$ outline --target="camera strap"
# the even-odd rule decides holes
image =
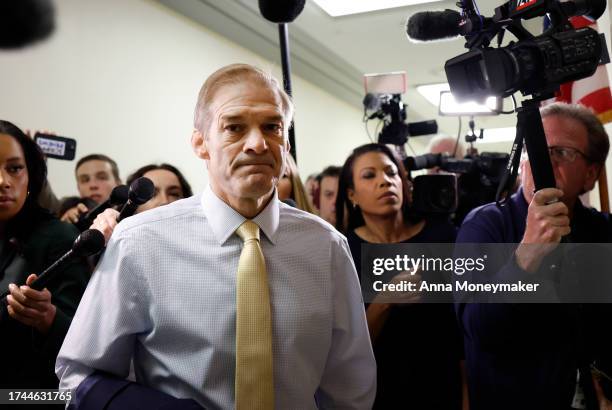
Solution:
[[[496,194],[496,202],[498,206],[504,205],[509,198],[509,193],[513,187],[517,177],[520,161],[520,157],[524,144],[527,150],[530,162],[531,172],[534,181],[535,191],[556,186],[555,180],[539,108],[539,104],[542,98],[535,98],[523,102],[523,106],[517,109],[517,124],[516,135],[506,170],[505,170]],[[506,194],[502,201],[502,194]]]
[[[510,198],[510,192],[515,183],[518,173],[521,153],[523,149],[523,135],[520,129],[520,122],[517,126],[517,130],[515,139],[513,143],[508,162],[498,186],[495,199],[497,206],[502,206],[506,204]]]

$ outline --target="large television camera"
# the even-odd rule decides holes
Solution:
[[[408,157],[405,161],[406,168],[411,171],[425,169],[437,168],[447,173],[454,174],[452,179],[447,178],[443,179],[436,175],[422,175],[415,178],[413,198],[414,208],[421,213],[430,214],[452,214],[452,221],[459,227],[466,215],[473,209],[481,205],[492,202],[495,198],[497,188],[502,178],[509,155],[505,153],[489,152],[483,152],[479,154],[468,154],[463,159],[458,159],[448,154],[428,154],[412,157]]]
[[[591,76],[597,68],[606,49],[603,35],[589,27],[574,29],[569,21],[569,17],[577,15],[589,15],[595,19],[602,15],[606,6],[606,0],[579,0],[562,2],[557,0],[511,0],[496,8],[493,18],[485,18],[478,13],[472,0],[462,1],[461,34],[466,37],[466,46],[470,51],[446,61],[445,70],[452,93],[459,100],[481,100],[490,96],[508,97],[518,91],[525,95],[537,95],[554,93],[562,83]],[[542,35],[534,36],[522,26],[521,20],[546,15],[550,20],[550,26]],[[504,47],[499,47],[504,35],[504,30],[511,32],[519,40]],[[498,48],[494,48],[489,45],[497,37]]]
[[[607,50],[604,37],[589,27],[574,29],[569,20],[574,15],[588,15],[595,19],[602,15],[606,7],[606,0],[511,0],[496,8],[493,17],[484,17],[479,13],[474,0],[464,0],[459,3],[462,9],[458,26],[459,34],[465,36],[468,52],[448,60],[444,66],[452,93],[459,100],[481,100],[490,96],[507,97],[519,91],[526,96],[533,96],[518,109],[517,132],[504,176],[501,181],[496,196],[498,202],[509,193],[517,177],[520,154],[524,142],[529,155],[536,190],[556,186],[539,110],[539,103],[554,96],[562,83],[588,77],[594,74],[599,64],[608,62]],[[522,26],[521,20],[547,15],[551,25],[540,36],[534,36]],[[501,45],[506,29],[519,40],[502,47]],[[496,49],[490,45],[495,38],[497,43]]]

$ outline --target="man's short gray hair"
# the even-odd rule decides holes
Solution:
[[[447,152],[451,155],[458,159],[463,159],[465,155],[465,148],[461,141],[454,137],[443,135],[439,135],[432,138],[429,143],[426,149],[427,153],[438,153]],[[450,148],[449,150],[445,150],[444,148]]]
[[[586,129],[588,138],[588,150],[587,154],[588,158],[591,162],[601,164],[605,163],[610,147],[609,138],[601,122],[593,112],[588,108],[584,106],[576,104],[556,103],[543,107],[540,111],[542,118],[555,115],[573,119],[583,124]]]
[[[237,84],[244,81],[253,81],[268,87],[276,92],[279,96],[281,100],[286,129],[288,129],[293,118],[294,107],[291,99],[278,82],[272,75],[256,67],[246,64],[231,64],[216,71],[209,76],[201,88],[199,93],[194,115],[194,128],[202,132],[206,131],[204,128],[210,119],[210,109],[215,93],[224,86],[231,84]]]

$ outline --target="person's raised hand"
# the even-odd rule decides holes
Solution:
[[[563,195],[563,191],[555,188],[546,188],[536,192],[529,206],[528,211],[525,232],[520,244],[515,253],[517,265],[525,271],[534,272],[538,269],[544,257],[550,253],[561,241],[562,237],[571,232],[567,206],[559,200]]]

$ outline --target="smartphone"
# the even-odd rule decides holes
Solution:
[[[38,145],[47,157],[63,160],[72,160],[75,158],[76,148],[76,140],[70,138],[40,133],[35,133],[34,140]]]

